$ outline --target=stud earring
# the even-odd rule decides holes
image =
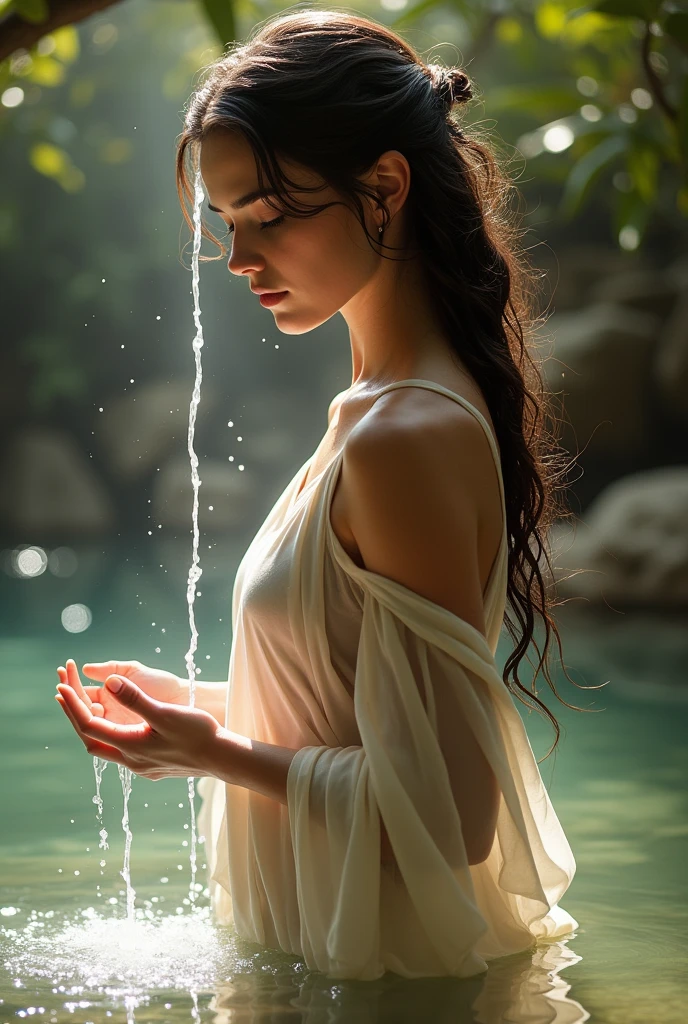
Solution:
[[[383,226],[379,226],[378,230],[380,234],[383,230]]]

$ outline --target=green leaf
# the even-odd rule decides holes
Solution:
[[[236,25],[233,4],[233,0],[201,0],[202,8],[215,31],[222,46],[234,41],[236,37]]]
[[[13,0],[13,8],[25,21],[38,24],[46,21],[49,15],[49,9],[47,0]]]
[[[421,2],[407,10],[391,23],[390,28],[397,32],[416,20],[424,14],[434,9],[445,5],[445,0],[421,0]]]
[[[617,200],[616,208],[614,212],[614,223],[617,239],[621,247],[629,251],[639,248],[646,231],[652,211],[652,205],[645,202],[635,190],[628,193],[620,193]],[[622,231],[625,235],[636,234],[636,245],[622,244]]]
[[[640,199],[649,204],[655,203],[657,191],[657,178],[659,170],[659,154],[654,150],[646,146],[632,145],[627,154],[627,168]]]
[[[620,154],[626,149],[628,143],[624,135],[611,135],[584,155],[574,166],[568,176],[560,204],[560,213],[564,219],[571,219],[583,206],[593,183],[603,170]]]

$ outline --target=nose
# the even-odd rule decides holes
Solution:
[[[239,276],[262,271],[265,266],[265,262],[262,256],[254,251],[252,253],[246,245],[237,244],[237,239],[233,237],[231,245],[231,252],[227,263],[228,269],[231,273]]]

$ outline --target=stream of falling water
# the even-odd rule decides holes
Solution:
[[[192,560],[188,576],[187,591],[188,616],[191,635],[190,646],[185,656],[189,685],[189,707],[195,707],[196,668],[194,659],[198,638],[194,610],[197,583],[202,573],[199,563],[199,524],[198,519],[200,478],[198,472],[198,458],[193,447],[197,412],[200,401],[202,376],[201,349],[204,345],[201,318],[199,287],[199,256],[201,241],[201,208],[204,196],[200,167],[197,167],[194,184],[194,240],[192,260],[192,284],[196,333],[193,342],[195,358],[195,381],[189,410],[188,443],[193,491],[192,525],[193,529]],[[129,826],[128,805],[134,772],[118,764],[119,775],[123,794],[123,809],[122,825],[125,835],[124,867],[120,873],[126,884],[127,920],[133,923],[135,919],[135,891],[131,883],[130,859],[132,832]],[[191,879],[188,898],[192,909],[197,896],[196,887],[196,840],[195,789],[194,776],[189,776],[187,784],[191,823],[190,861]],[[100,782],[108,761],[93,757],[97,792],[92,801],[98,806],[98,819],[101,825],[103,804],[100,795]],[[107,830],[100,828],[100,848],[108,849]]]
[[[124,811],[122,819],[122,825],[125,835],[125,848],[123,869],[120,873],[126,884],[127,920],[133,923],[135,919],[135,891],[131,885],[130,870],[130,857],[132,834],[129,824],[128,809],[128,803],[132,782],[133,772],[124,766],[118,764],[118,770],[123,792],[124,804]]]
[[[109,849],[107,840],[108,834],[103,825],[102,813],[103,809],[103,801],[100,794],[100,786],[103,773],[108,764],[107,760],[94,756],[93,761],[96,785],[96,793],[93,798],[93,803],[97,805],[97,816],[99,824],[102,826],[99,833],[100,839],[99,848],[104,849]]]
[[[198,165],[194,183],[194,241],[192,261],[192,284],[194,303],[194,319],[196,326],[196,334],[193,341],[196,374],[189,413],[188,443],[193,491],[193,504],[192,517],[193,531],[192,562],[189,572],[187,588],[187,598],[191,639],[190,646],[185,657],[189,683],[189,704],[192,709],[195,705],[195,687],[196,673],[194,656],[197,646],[198,633],[195,625],[194,605],[197,583],[202,573],[199,563],[199,528],[198,519],[200,478],[198,472],[198,459],[193,446],[196,416],[200,398],[202,376],[201,349],[204,345],[199,296],[199,254],[201,242],[201,207],[204,196],[200,167]],[[190,855],[191,878],[189,900],[192,907],[196,896],[195,886],[196,866],[196,831],[194,797],[195,793],[194,777],[190,776],[187,780],[191,822]]]

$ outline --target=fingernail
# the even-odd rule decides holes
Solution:
[[[109,690],[116,693],[121,689],[122,685],[122,680],[114,676],[110,677],[106,680],[106,685]]]

